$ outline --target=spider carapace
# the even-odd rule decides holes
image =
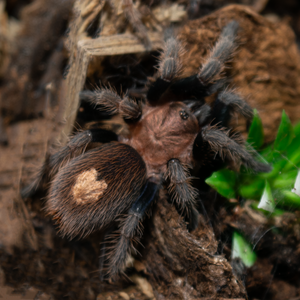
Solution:
[[[121,114],[128,126],[130,135],[118,136],[113,132],[102,129],[93,129],[77,133],[67,145],[51,156],[40,172],[40,179],[49,168],[53,177],[46,203],[46,210],[56,221],[61,233],[70,237],[85,236],[98,229],[109,228],[111,224],[119,223],[118,234],[114,235],[112,248],[108,255],[107,264],[108,273],[110,277],[117,275],[124,266],[128,254],[133,248],[132,242],[141,232],[139,225],[153,200],[157,198],[159,189],[166,187],[170,197],[190,220],[191,228],[195,227],[196,201],[200,201],[197,189],[191,185],[190,169],[196,168],[203,179],[226,163],[242,164],[256,172],[269,172],[269,166],[259,162],[248,152],[244,143],[240,137],[230,131],[231,114],[235,111],[250,121],[253,115],[252,110],[240,96],[230,89],[224,89],[224,80],[220,75],[224,69],[226,62],[231,58],[236,47],[236,37],[239,26],[237,22],[232,21],[223,28],[217,42],[210,55],[197,74],[180,80],[180,54],[183,48],[175,38],[167,39],[160,58],[157,79],[149,88],[145,103],[138,102],[126,96],[122,97],[110,88],[101,88],[93,92],[90,98],[91,103],[107,110],[112,114]],[[85,152],[87,144],[100,141],[103,145]],[[206,103],[205,98],[215,93],[217,97],[211,106]]]
[[[162,176],[167,172],[167,162],[175,158],[181,161],[182,164],[186,165],[191,163],[191,155],[194,141],[199,130],[199,126],[197,118],[191,113],[189,108],[183,102],[173,102],[157,107],[145,106],[143,110],[143,117],[136,125],[130,128],[131,136],[129,140],[124,142],[135,148],[142,157],[147,166],[147,177],[152,179],[159,185],[162,181]]]

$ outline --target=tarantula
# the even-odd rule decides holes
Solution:
[[[252,118],[252,109],[234,91],[226,90],[219,91],[223,85],[220,75],[236,47],[237,22],[233,21],[224,27],[219,38],[209,57],[197,74],[183,79],[178,79],[180,68],[179,57],[183,46],[174,38],[168,39],[160,59],[158,71],[159,77],[149,88],[145,103],[135,101],[127,96],[122,97],[110,88],[100,88],[92,93],[90,102],[107,110],[112,114],[121,114],[128,126],[130,134],[126,136],[118,136],[114,133],[103,129],[93,129],[81,132],[75,135],[66,146],[50,157],[47,163],[54,177],[46,202],[46,210],[56,221],[61,233],[72,238],[76,236],[86,236],[96,229],[107,228],[116,221],[119,226],[119,234],[114,239],[114,244],[108,258],[108,275],[112,277],[119,273],[125,263],[127,255],[132,249],[133,239],[141,234],[139,225],[152,202],[157,196],[159,190],[166,186],[169,194],[186,215],[192,228],[196,226],[197,212],[195,205],[199,194],[191,184],[190,170],[196,166],[203,178],[215,171],[225,162],[241,164],[257,172],[269,171],[269,166],[256,161],[246,148],[242,140],[228,129],[232,112],[238,112],[249,120]],[[218,92],[214,103],[210,106],[205,103],[205,97]],[[86,151],[87,146],[93,142],[102,142],[102,146]],[[45,164],[41,172],[40,177],[45,173]]]

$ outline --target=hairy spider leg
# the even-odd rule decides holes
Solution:
[[[211,112],[212,120],[212,125],[218,124],[219,127],[228,127],[232,112],[237,112],[247,119],[249,121],[251,121],[253,117],[253,111],[251,107],[237,94],[231,91],[223,91],[217,95],[217,98],[213,106],[212,113]]]
[[[207,85],[217,79],[217,78],[224,68],[224,64],[230,59],[236,47],[235,39],[236,41],[236,36],[239,26],[238,22],[232,21],[224,27],[219,38],[212,51],[210,56],[204,64],[200,70],[198,75],[199,81],[206,85]]]
[[[244,145],[242,145],[242,140],[239,136],[229,135],[229,130],[220,129],[216,126],[205,126],[197,136],[194,143],[193,148],[193,154],[195,159],[201,159],[203,149],[209,149],[211,150],[205,153],[210,153],[210,161],[212,162],[217,154],[221,157],[223,161],[225,160],[233,162],[236,164],[242,164],[246,167],[256,172],[270,172],[270,166],[260,162],[256,161],[254,157],[248,152]],[[211,172],[216,171],[212,168]]]
[[[143,43],[147,51],[151,50],[151,42],[148,35],[147,29],[143,23],[142,24],[141,17],[142,17],[139,11],[135,8],[132,0],[122,0],[122,5],[123,11],[130,24],[139,36]]]
[[[118,274],[119,270],[124,266],[126,261],[127,255],[131,251],[136,249],[133,246],[133,239],[142,236],[141,228],[139,228],[140,223],[144,216],[147,209],[154,199],[158,190],[158,185],[148,180],[144,189],[141,195],[135,202],[132,206],[124,220],[122,220],[120,227],[120,235],[117,241],[109,255],[108,272],[109,277],[113,277]]]
[[[117,230],[117,226],[115,223],[113,226],[107,227],[109,228],[105,231],[104,235],[101,240],[100,247],[99,267],[99,277],[101,281],[103,281],[109,278],[108,276],[109,275],[104,272],[105,268],[105,266],[109,264],[107,252],[107,247],[109,243],[107,240],[114,231]]]
[[[110,88],[100,88],[93,92],[88,92],[87,101],[97,106],[99,106],[98,109],[103,110],[103,109],[107,111],[112,114],[116,114],[120,113],[125,120],[132,121],[138,121],[142,114],[142,107],[141,103],[134,100],[126,96],[122,98],[115,91]]]
[[[235,41],[238,28],[239,27],[238,22],[232,21],[224,27],[218,40],[211,52],[209,57],[200,70],[198,74],[173,82],[169,90],[174,94],[177,95],[193,97],[198,101],[202,101],[204,104],[204,97],[208,96],[217,91],[224,85],[224,80],[220,78],[220,73],[224,70],[225,64],[231,57],[236,47]]]
[[[165,92],[169,89],[171,93],[179,97],[191,97],[205,104],[204,98],[219,90],[224,84],[224,80],[219,78],[225,64],[231,57],[236,47],[235,43],[237,31],[239,26],[236,21],[232,21],[224,27],[219,38],[209,57],[200,70],[198,74],[194,75],[178,80],[172,80],[179,74],[181,65],[179,59],[179,55],[182,50],[180,43],[174,38],[167,40],[166,45],[162,53],[159,65],[159,72],[160,76],[149,89],[147,96],[149,103],[154,103],[158,101]]]
[[[218,94],[212,108],[206,104],[196,108],[193,113],[197,118],[199,122],[199,125],[206,125],[209,121],[211,125],[221,129],[227,127],[229,127],[232,113],[237,112],[247,119],[249,123],[253,117],[253,110],[239,95],[234,92],[226,89]],[[194,155],[199,157],[196,159],[201,162],[202,167],[201,172],[201,177],[204,181],[208,177],[215,171],[221,168],[224,163],[220,152],[212,154],[212,150],[208,142],[204,143],[202,142],[202,135],[196,138],[194,146]],[[197,102],[193,101],[190,105],[193,110],[193,105],[197,107]],[[228,132],[229,136],[234,134]],[[201,153],[201,157],[196,153]],[[203,153],[206,153],[204,157]]]
[[[76,156],[82,153],[90,143],[95,142],[107,143],[113,141],[118,141],[118,136],[114,132],[103,129],[97,128],[88,130],[78,133],[70,140],[66,146],[62,147],[59,151],[47,158],[38,173],[34,181],[28,186],[24,188],[21,192],[21,197],[26,198],[34,195],[38,188],[43,178],[45,178],[49,173],[50,178],[57,174],[58,170],[66,164],[71,158]]]
[[[196,104],[199,102],[193,101],[193,102],[191,105],[191,109],[198,120],[199,125],[201,126],[205,124],[207,124],[207,122],[210,118],[211,114],[211,107],[207,104],[202,104],[199,108],[197,105],[194,109],[193,104],[193,103]]]
[[[174,37],[170,37],[166,42],[163,50],[161,54],[158,69],[158,73],[160,77],[151,85],[148,91],[147,95],[147,99],[150,104],[154,104],[158,102],[163,94],[164,94],[172,83],[173,79],[178,75],[180,71],[181,65],[179,58],[179,54],[184,50],[178,40],[177,41]]]
[[[171,159],[167,165],[166,179],[170,180],[169,181],[168,191],[171,196],[171,198],[177,205],[180,211],[187,217],[189,223],[188,227],[190,231],[196,228],[198,224],[198,214],[195,208],[196,199],[198,195],[197,191],[198,190],[191,185],[191,179],[189,171],[187,166],[182,165],[178,159]]]

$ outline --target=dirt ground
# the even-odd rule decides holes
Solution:
[[[37,170],[49,156],[66,143],[67,136],[79,130],[102,126],[119,134],[125,129],[121,120],[112,120],[106,112],[95,109],[78,93],[83,90],[92,90],[100,84],[111,85],[117,92],[128,91],[128,95],[142,101],[145,97],[147,85],[155,79],[157,62],[164,34],[176,34],[187,50],[182,57],[182,77],[195,74],[204,61],[218,37],[223,26],[233,19],[239,22],[239,46],[225,71],[229,86],[236,88],[261,115],[267,143],[273,141],[284,108],[294,124],[300,120],[300,56],[298,46],[300,42],[300,2],[296,0],[285,1],[249,0],[232,1],[218,0],[140,1],[137,6],[140,18],[134,23],[126,6],[119,1],[76,0],[0,0],[0,298],[7,299],[252,299],[300,299],[300,238],[299,211],[287,212],[280,217],[271,219],[251,209],[251,199],[225,199],[209,188],[202,199],[204,210],[200,207],[199,226],[192,232],[188,231],[185,221],[168,201],[164,192],[160,193],[159,200],[152,206],[152,213],[144,222],[144,234],[138,249],[141,254],[130,257],[125,275],[115,281],[102,280],[100,273],[103,237],[106,231],[95,232],[84,239],[69,240],[58,235],[54,223],[44,210],[45,199],[51,178],[49,174],[44,177],[36,193],[22,199],[20,192],[34,180]],[[238,260],[231,260],[232,232],[237,228],[256,246],[257,262],[248,269]],[[246,136],[247,122],[240,117],[232,125]]]

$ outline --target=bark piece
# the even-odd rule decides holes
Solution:
[[[150,236],[147,241],[143,255],[143,259],[146,266],[150,281],[157,299],[201,299],[213,297],[228,298],[246,298],[246,293],[243,285],[233,274],[231,264],[222,256],[216,254],[218,244],[211,228],[203,223],[196,230],[191,233],[188,232],[182,218],[178,213],[173,205],[169,204],[165,199],[160,199],[153,213],[151,224],[149,231]]]
[[[27,118],[37,116],[43,112],[46,96],[47,98],[47,84],[52,84],[56,92],[59,88],[61,83],[66,54],[63,50],[64,49],[63,42],[67,24],[71,15],[71,11],[74,0],[68,0],[64,1],[58,0],[51,1],[43,0],[35,0],[29,5],[24,7],[21,14],[21,27],[19,32],[16,37],[14,51],[10,55],[10,60],[1,94],[1,112],[5,114],[7,123],[18,118]],[[55,93],[55,96],[59,95]]]

